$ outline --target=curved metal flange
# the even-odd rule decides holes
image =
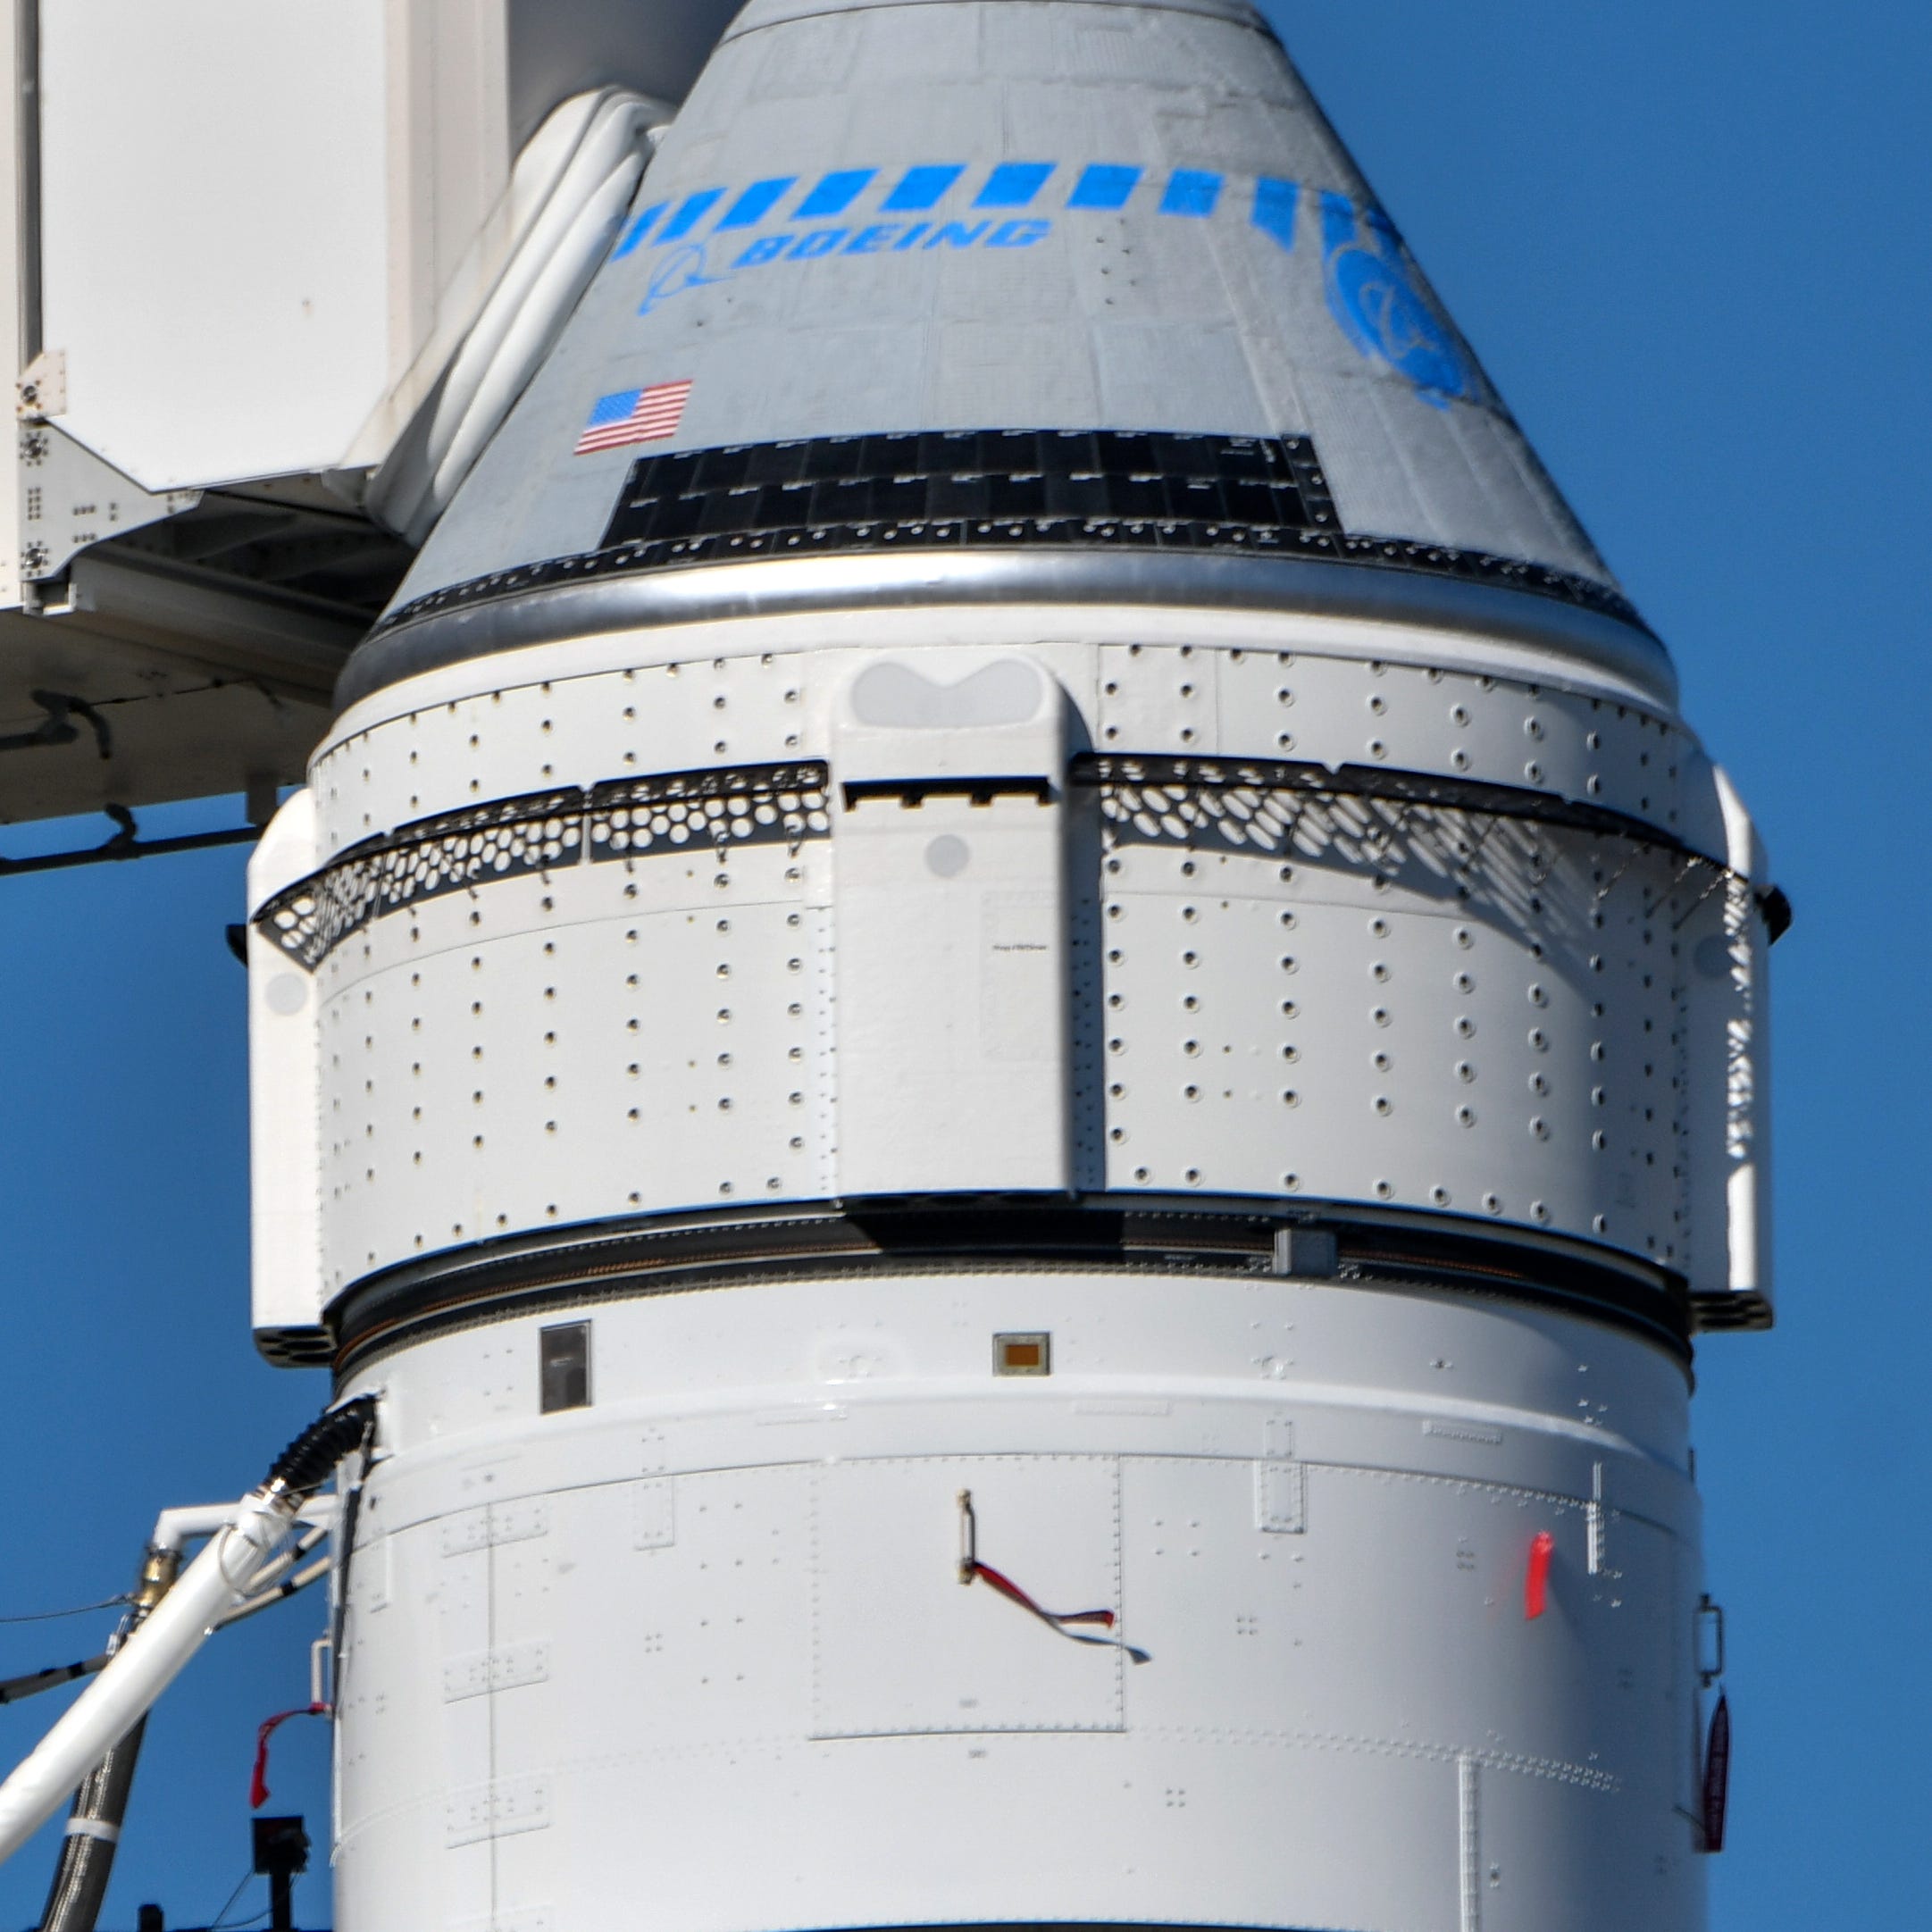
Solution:
[[[1040,547],[1016,550],[899,550],[755,557],[598,577],[568,578],[530,581],[543,566],[503,573],[497,594],[396,623],[375,633],[351,657],[336,690],[339,712],[386,687],[422,673],[508,650],[617,631],[850,610],[1041,603],[1279,612],[1434,626],[1539,649],[1626,681],[1674,708],[1677,680],[1662,644],[1638,624],[1536,592],[1405,567],[1312,557]]]
[[[839,1274],[1074,1269],[1240,1277],[1285,1275],[1421,1292],[1462,1292],[1558,1306],[1638,1332],[1687,1365],[1694,1319],[1683,1282],[1671,1273],[1575,1239],[1493,1226],[1455,1216],[1299,1201],[1292,1213],[1241,1197],[1212,1200],[1115,1193],[1097,1196],[897,1197],[774,1209],[765,1215],[685,1215],[598,1223],[480,1242],[386,1270],[346,1289],[323,1317],[339,1376],[365,1367],[372,1359],[451,1327],[505,1320],[548,1307]],[[1305,1264],[1307,1235],[1326,1235],[1313,1267]]]

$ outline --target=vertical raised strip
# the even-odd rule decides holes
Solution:
[[[1458,1758],[1459,1899],[1459,1932],[1481,1932],[1481,1859],[1479,1819],[1479,1765],[1474,1757],[1465,1753]]]
[[[1593,1464],[1591,1497],[1587,1508],[1587,1570],[1592,1577],[1601,1574],[1605,1567],[1603,1465],[1600,1460]]]

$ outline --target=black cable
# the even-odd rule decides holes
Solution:
[[[105,1668],[111,1652],[102,1652],[91,1658],[63,1666],[49,1668],[0,1681],[0,1705],[21,1700],[96,1672]]]
[[[330,1633],[330,1702],[339,1709],[344,1662],[344,1643],[352,1569],[362,1498],[373,1462],[373,1428],[364,1436],[360,1470],[341,1502],[337,1527],[339,1551],[334,1615]]]
[[[58,1619],[124,1605],[132,1601],[131,1594],[124,1593],[100,1602],[54,1611],[0,1616],[0,1624],[20,1624]]]
[[[244,1873],[210,1923],[209,1932],[213,1932],[213,1928],[221,1925],[225,1915],[239,1896],[252,1878],[256,1876],[251,1865]]]

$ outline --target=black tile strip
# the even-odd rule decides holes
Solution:
[[[631,464],[598,545],[585,553],[515,566],[426,594],[385,616],[372,636],[442,613],[547,587],[663,570],[798,555],[1042,547],[1282,556],[1412,572],[1529,591],[1641,626],[1633,606],[1610,587],[1549,567],[1448,547],[1344,532],[1312,439],[1101,431],[984,431],[841,437],[648,455]]]

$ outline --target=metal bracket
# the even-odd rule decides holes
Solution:
[[[21,573],[24,582],[43,583],[61,573],[79,552],[100,541],[177,516],[199,504],[203,492],[193,489],[151,493],[48,421],[23,420],[18,431],[17,460],[20,471],[20,522],[18,538]]]
[[[0,877],[63,869],[98,863],[113,862],[240,843],[254,843],[260,836],[260,828],[253,825],[143,840],[132,812],[113,802],[103,808],[118,830],[98,846],[15,858],[0,856]]]
[[[1698,1639],[1697,1645],[1697,1669],[1702,1686],[1707,1690],[1724,1675],[1726,1660],[1724,1610],[1707,1593],[1701,1595],[1696,1612]]]
[[[32,358],[16,383],[16,414],[23,421],[41,420],[64,413],[67,406],[67,365],[64,349],[42,350]]]

